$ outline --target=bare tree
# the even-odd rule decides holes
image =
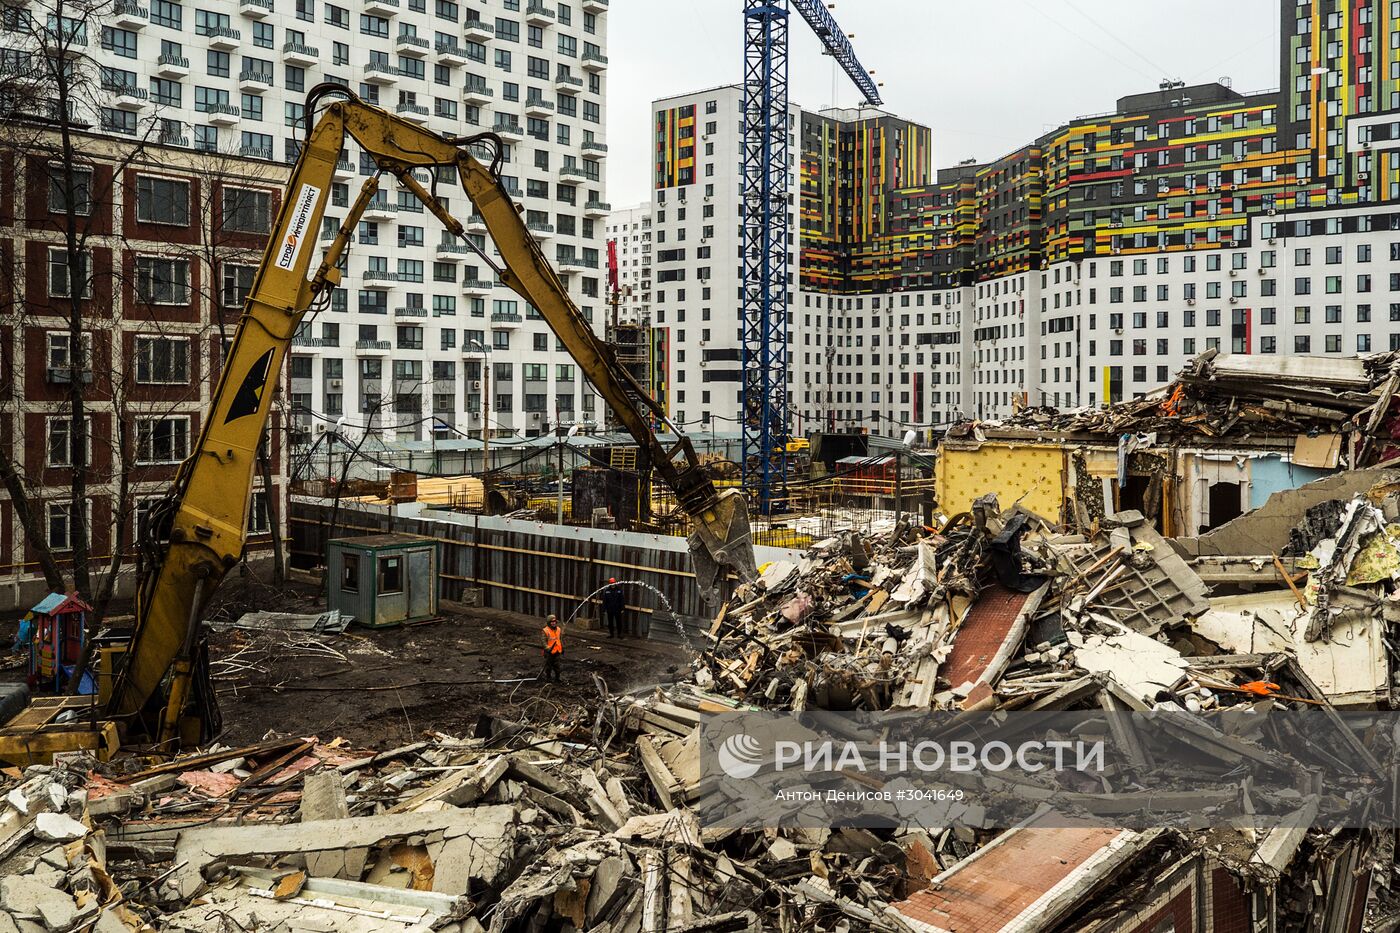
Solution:
[[[112,287],[111,280],[98,287],[98,276],[119,277],[119,268],[98,272],[91,248],[99,241],[110,248],[116,235],[99,222],[105,212],[94,207],[109,204],[128,164],[141,157],[146,142],[160,123],[154,115],[143,119],[116,104],[123,95],[132,100],[137,91],[98,65],[89,50],[115,6],[107,0],[46,0],[27,7],[5,7],[0,30],[0,105],[5,115],[0,142],[14,156],[13,182],[29,197],[13,199],[16,204],[43,205],[43,217],[25,216],[26,226],[46,229],[63,253],[49,277],[64,286],[43,310],[64,319],[68,336],[67,372],[55,372],[55,378],[66,383],[65,393],[71,450],[68,496],[72,587],[88,600],[95,596],[90,565],[91,531],[86,517],[90,486],[94,482],[89,411],[90,393],[112,388],[93,378],[97,370],[87,333],[101,311],[91,297]],[[60,566],[49,544],[44,511],[35,505],[35,481],[7,457],[0,476],[50,588],[65,589]],[[94,154],[86,131],[94,125],[129,137],[125,144]],[[44,165],[44,192],[29,191],[35,163]],[[17,307],[22,320],[34,312],[31,295]],[[23,274],[24,263],[15,263],[10,275]]]

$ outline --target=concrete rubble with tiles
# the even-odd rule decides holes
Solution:
[[[879,536],[848,533],[820,542],[798,563],[771,564],[715,613],[704,650],[679,684],[599,699],[591,730],[482,719],[473,736],[434,735],[378,754],[315,738],[272,736],[252,747],[205,749],[140,771],[125,759],[101,765],[80,759],[4,772],[0,810],[0,933],[143,930],[542,931],[847,931],[1136,930],[1127,918],[1182,879],[1207,878],[1281,929],[1325,929],[1303,920],[1340,903],[1370,905],[1369,930],[1394,930],[1392,837],[1328,829],[1120,830],[1035,825],[983,826],[972,808],[945,828],[717,829],[701,825],[691,809],[702,793],[698,724],[706,714],[735,710],[1074,710],[1371,708],[1392,702],[1396,659],[1389,650],[1400,615],[1400,496],[1392,477],[1373,475],[1356,495],[1300,495],[1293,513],[1279,503],[1263,517],[1292,531],[1291,553],[1202,553],[1198,541],[1165,541],[1135,512],[1122,512],[1079,535],[1061,534],[1036,515],[986,499],[933,529],[906,519]],[[1274,697],[1239,693],[1240,685],[1261,679],[1281,686]],[[1360,929],[1339,913],[1327,930]]]

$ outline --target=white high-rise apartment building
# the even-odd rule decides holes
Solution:
[[[669,328],[671,404],[672,420],[695,429],[718,419],[717,431],[739,431],[742,333],[741,185],[743,89],[729,85],[653,102],[657,167],[651,211],[653,263],[652,326]],[[790,107],[789,200],[793,237],[790,258],[794,276],[797,270],[797,129],[802,111],[796,105]],[[694,151],[689,158],[679,157],[682,151]]]
[[[607,220],[606,239],[615,244],[618,267],[618,319],[623,323],[646,324],[651,320],[652,264],[651,203],[641,205],[614,210]]]
[[[604,198],[607,0],[221,0],[153,0],[149,8],[121,0],[94,47],[106,86],[136,90],[103,111],[101,125],[111,133],[135,133],[139,120],[158,119],[161,140],[253,159],[293,160],[305,128],[304,93],[320,82],[335,82],[407,119],[449,136],[495,131],[506,144],[503,178],[579,306],[602,330],[605,310],[602,220],[609,210]],[[352,434],[358,425],[382,426],[385,441],[481,435],[483,366],[491,365],[491,428],[495,436],[533,436],[560,420],[597,420],[595,397],[536,311],[502,285],[464,243],[452,241],[407,189],[383,177],[380,192],[358,226],[344,279],[328,307],[305,324],[291,356],[291,392],[301,428],[313,432],[342,418]],[[351,142],[337,172],[321,240],[331,237],[373,167]],[[437,190],[480,249],[493,250],[461,191],[441,182]],[[228,267],[235,290],[252,268]]]

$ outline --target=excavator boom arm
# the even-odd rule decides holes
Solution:
[[[712,591],[726,565],[748,580],[756,577],[745,504],[736,489],[720,494],[702,471],[692,445],[682,434],[673,446],[663,445],[637,408],[629,389],[665,418],[590,328],[526,227],[500,180],[468,150],[474,139],[448,139],[363,102],[337,85],[320,85],[308,95],[307,114],[326,96],[344,98],[327,104],[311,130],[294,167],[283,202],[192,455],[182,465],[167,501],[168,539],[139,589],[136,628],[108,710],[120,719],[138,716],[170,676],[160,731],[161,740],[171,740],[187,696],[198,623],[206,600],[243,554],[255,462],[285,357],[300,321],[316,299],[339,282],[338,263],[378,185],[377,175],[367,181],[322,258],[316,248],[337,162],[348,135],[371,156],[380,172],[395,175],[454,235],[464,236],[463,227],[413,175],[414,169],[453,166],[503,258],[500,279],[538,310],[620,421],[643,449],[697,526],[692,546],[702,587]]]

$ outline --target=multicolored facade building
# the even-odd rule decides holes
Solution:
[[[795,303],[789,318],[794,430],[836,426],[897,435],[908,427],[934,428],[962,416],[995,417],[1025,405],[1095,405],[1146,393],[1198,352],[1353,354],[1400,348],[1400,3],[1384,0],[1280,0],[1280,90],[1241,94],[1224,81],[1189,86],[1178,82],[1119,98],[1112,112],[1078,118],[995,160],[934,171],[932,130],[871,109],[794,112]],[[722,398],[713,391],[731,366],[705,372],[698,404],[685,398],[696,355],[713,362],[720,347],[738,347],[736,327],[680,327],[697,275],[721,287],[697,309],[704,320],[733,319],[736,243],[724,238],[738,223],[739,90],[729,87],[657,103],[656,211],[673,227],[670,255],[692,282],[658,293],[657,309],[673,305],[676,407],[704,418],[737,402],[737,380]],[[674,242],[697,219],[699,241]]]

